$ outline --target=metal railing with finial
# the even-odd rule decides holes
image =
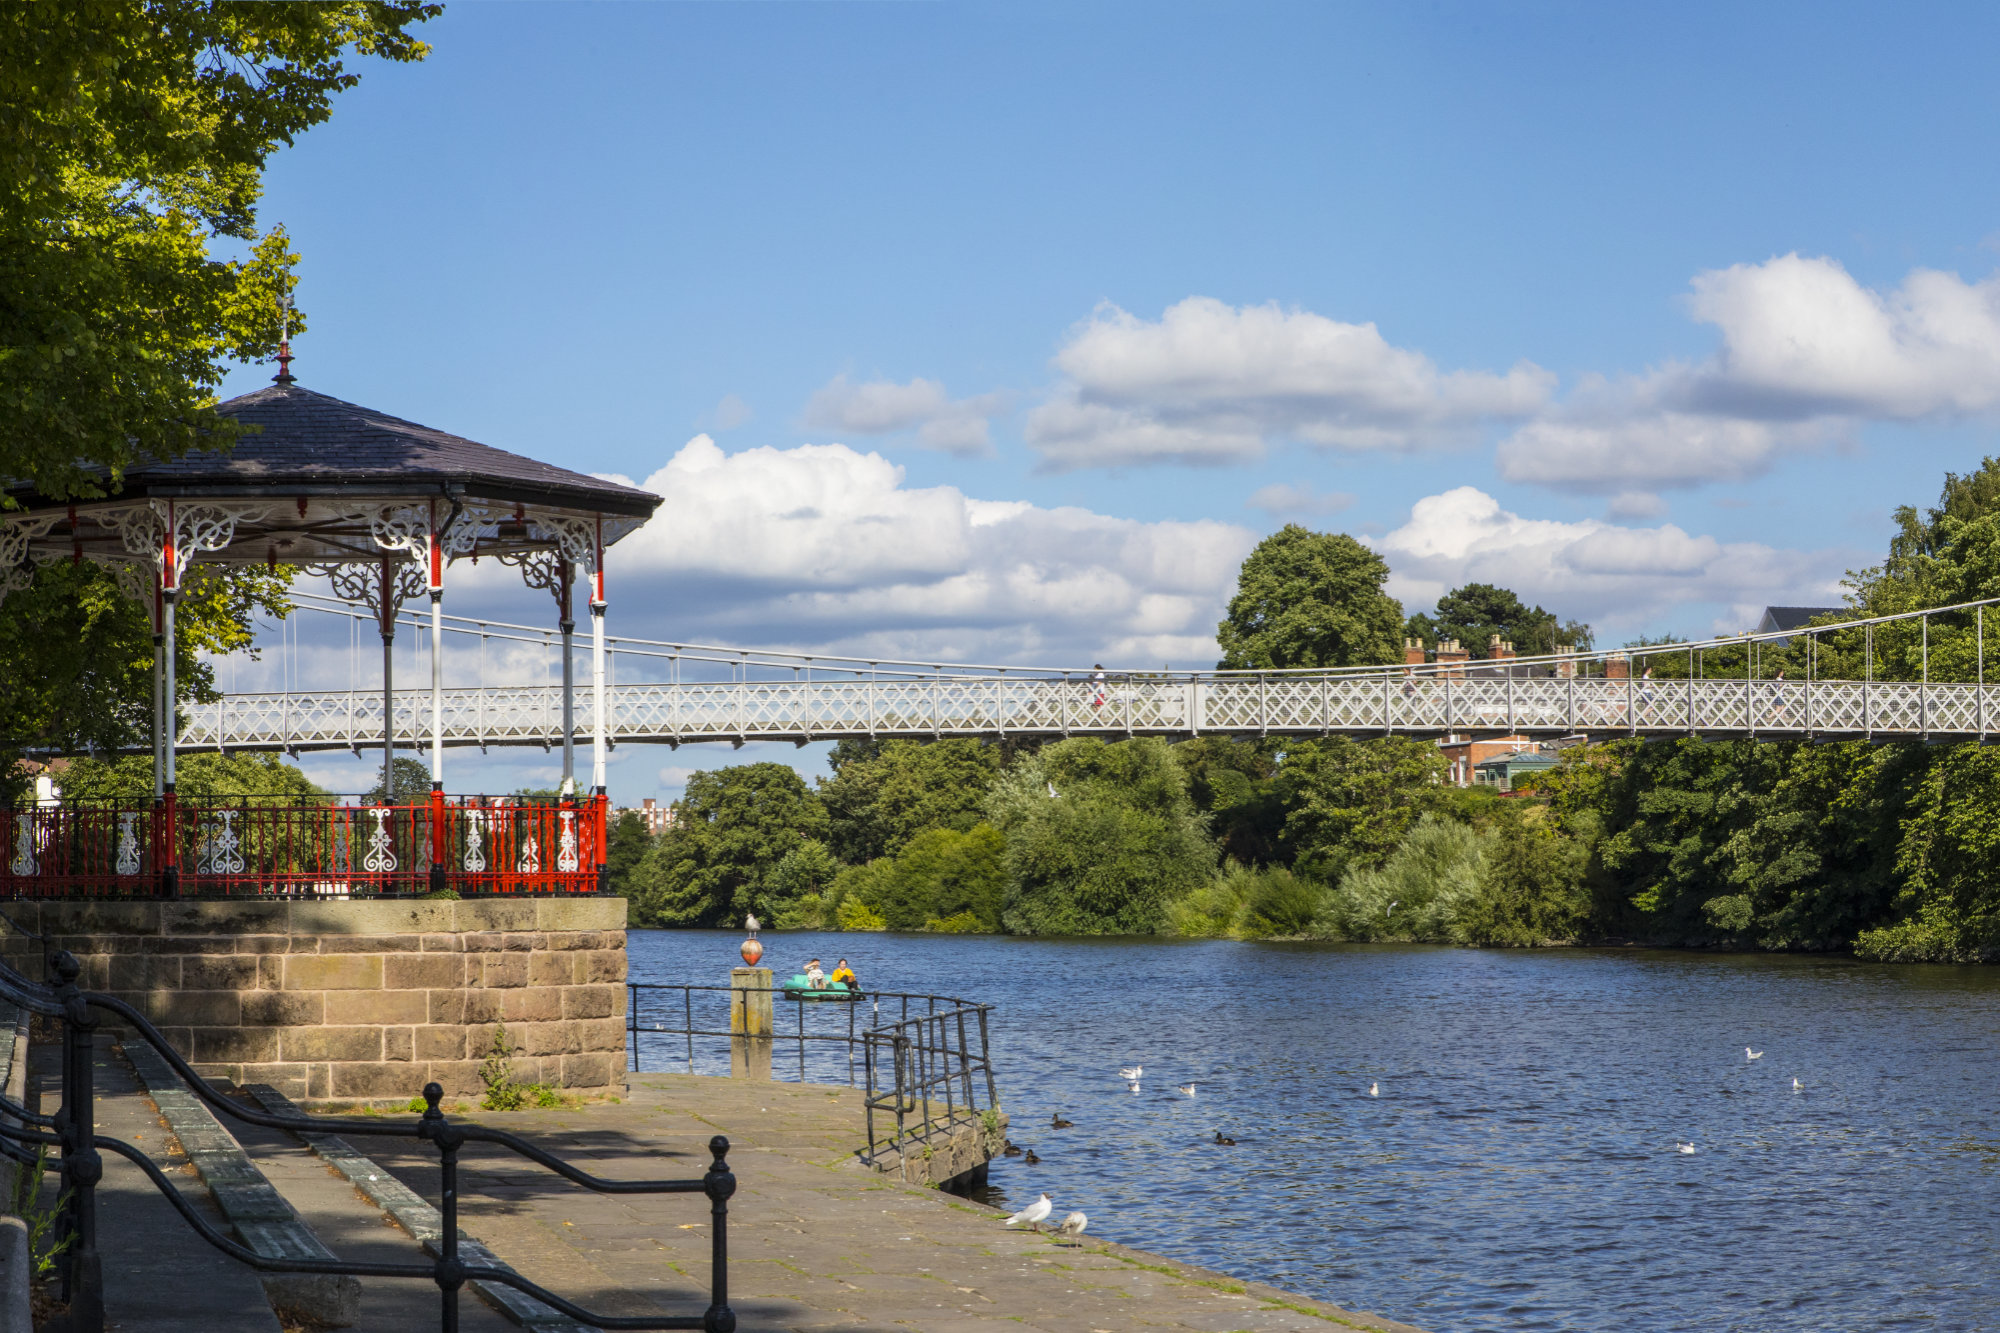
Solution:
[[[0,962],[0,999],[58,1025],[61,1035],[60,1107],[53,1116],[43,1116],[1,1095],[0,1146],[7,1156],[32,1168],[53,1148],[65,1203],[58,1220],[60,1298],[67,1306],[65,1333],[104,1333],[105,1319],[97,1192],[103,1173],[102,1150],[112,1152],[137,1166],[203,1241],[257,1271],[433,1281],[440,1293],[440,1330],[458,1333],[460,1292],[467,1281],[505,1285],[528,1295],[569,1319],[604,1330],[685,1329],[732,1333],[737,1323],[727,1295],[727,1204],[737,1185],[726,1160],[730,1142],[719,1134],[708,1141],[713,1162],[701,1177],[669,1180],[612,1181],[581,1170],[516,1133],[446,1117],[439,1107],[444,1090],[435,1081],[424,1088],[425,1112],[413,1121],[338,1118],[275,1113],[242,1106],[197,1074],[144,1015],[114,996],[84,990],[78,985],[79,963],[70,952],[49,949],[48,938],[14,926],[44,944],[50,977],[38,984]],[[95,1036],[106,1014],[154,1049],[190,1091],[213,1110],[242,1123],[299,1134],[353,1134],[415,1139],[435,1146],[440,1158],[442,1226],[435,1259],[427,1264],[269,1257],[258,1253],[219,1231],[140,1148],[94,1129]],[[607,1194],[701,1193],[710,1200],[712,1243],[709,1304],[699,1315],[616,1316],[594,1313],[503,1267],[467,1262],[459,1255],[458,1153],[473,1142],[506,1149],[584,1188]]]

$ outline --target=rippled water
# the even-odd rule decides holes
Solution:
[[[1812,1330],[2000,1328],[2000,1275],[1995,1272],[2000,1058],[2000,973],[1990,969],[1868,966],[1840,960],[1611,950],[1492,952],[1430,948],[767,933],[772,963],[786,972],[812,954],[850,956],[867,986],[958,994],[994,1003],[995,1058],[1014,1137],[1046,1160],[995,1162],[993,1183],[1015,1199],[1049,1191],[1058,1210],[1087,1210],[1093,1233],[1433,1329]],[[632,979],[726,983],[736,937],[717,932],[632,932]],[[1144,1064],[1143,1093],[1130,1095],[1116,1069]],[[646,1051],[648,1068],[666,1065],[665,1046]],[[1046,1129],[1055,1110],[1076,1128]],[[1219,1128],[1239,1146],[1212,1145]]]

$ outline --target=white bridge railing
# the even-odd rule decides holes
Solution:
[[[1997,727],[2000,686],[1959,683],[1631,678],[1481,675],[1478,663],[1465,678],[1394,668],[1370,672],[1112,676],[1106,680],[944,675],[873,680],[757,681],[619,684],[609,692],[609,725],[613,742],[810,741],[863,737],[1320,735],[1436,737],[1448,733],[1881,737],[1983,738]],[[303,751],[380,746],[383,729],[379,694],[340,693],[240,694],[187,709],[180,750],[281,749]],[[559,687],[535,685],[449,689],[443,694],[446,745],[561,745]],[[431,695],[425,690],[397,692],[395,729],[400,744],[428,742]],[[591,691],[575,692],[580,741],[592,712]]]

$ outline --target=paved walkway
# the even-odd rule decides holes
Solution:
[[[842,1087],[635,1074],[632,1096],[620,1104],[477,1117],[532,1134],[540,1144],[598,1174],[619,1177],[697,1176],[707,1165],[706,1140],[717,1131],[729,1135],[739,1187],[729,1220],[731,1302],[745,1331],[921,1330],[925,1333],[982,1333],[1026,1329],[1063,1333],[1123,1333],[1127,1330],[1282,1333],[1351,1328],[1417,1333],[1410,1328],[1109,1243],[1058,1244],[1056,1238],[1006,1230],[996,1210],[868,1172],[851,1158],[861,1136],[860,1093]],[[605,1313],[698,1312],[707,1302],[709,1230],[704,1196],[596,1196],[515,1158],[474,1146],[461,1158],[461,1225],[533,1280]],[[433,1201],[438,1188],[435,1154],[400,1139],[357,1137],[353,1145]]]

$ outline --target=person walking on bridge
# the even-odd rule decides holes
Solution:
[[[1093,692],[1092,705],[1093,709],[1099,709],[1106,701],[1107,696],[1106,677],[1102,663],[1094,664],[1091,680],[1093,684]]]

